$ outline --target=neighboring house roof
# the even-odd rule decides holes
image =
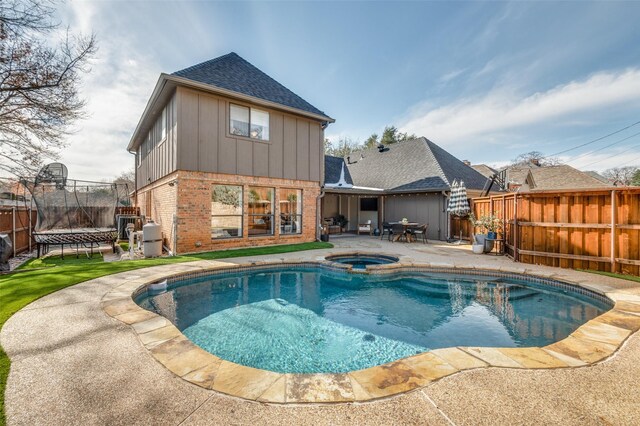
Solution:
[[[337,184],[340,180],[343,168],[344,170],[344,181],[349,185],[353,186],[353,181],[350,173],[343,158],[327,155],[325,155],[325,185],[330,184]]]
[[[608,187],[611,186],[608,182],[604,182],[594,177],[589,174],[576,169],[568,165],[542,166],[532,165],[519,165],[506,168],[507,174],[507,182],[516,185],[524,185],[521,189],[540,190],[571,189]]]
[[[318,109],[266,74],[235,53],[230,53],[184,69],[173,73],[173,75],[185,78],[257,98],[269,101],[319,115],[327,115],[322,111]]]
[[[494,169],[490,167],[485,164],[478,164],[476,165],[471,165],[472,168],[484,176],[488,178],[490,178],[498,172]]]
[[[433,191],[449,190],[454,180],[463,180],[467,189],[483,190],[487,179],[482,175],[434,143],[423,137],[420,138],[388,145],[381,153],[377,147],[354,152],[350,156],[347,166],[355,187],[378,188],[391,192]]]
[[[505,184],[520,185],[524,184],[531,169],[540,167],[532,164],[530,165],[519,165],[506,167]]]
[[[558,165],[554,166],[549,166],[530,169],[530,174],[528,183],[530,189],[535,190],[570,189],[587,188],[608,187],[612,185],[603,182],[587,174],[567,165]]]
[[[594,178],[602,182],[607,184],[611,184],[611,182],[605,177],[599,174],[598,172],[594,171],[585,171],[582,173],[585,173]]]

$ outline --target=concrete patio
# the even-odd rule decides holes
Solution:
[[[588,424],[640,424],[640,334],[632,334],[615,354],[594,365],[576,368],[530,370],[492,367],[460,372],[408,393],[367,403],[315,405],[278,405],[247,401],[196,386],[173,374],[151,356],[131,327],[108,316],[99,306],[103,296],[124,283],[172,273],[192,271],[212,266],[215,262],[197,262],[148,268],[97,279],[62,290],[30,304],[7,321],[0,335],[0,341],[12,360],[6,395],[7,424],[276,424]],[[640,284],[575,271],[513,263],[507,257],[471,254],[470,246],[458,246],[441,243],[391,243],[367,236],[332,238],[334,249],[224,260],[229,263],[271,260],[313,260],[331,253],[355,251],[395,254],[437,266],[454,266],[521,271],[573,281],[601,291],[616,292],[640,302]]]

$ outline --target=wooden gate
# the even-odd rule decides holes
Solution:
[[[13,247],[13,256],[14,256],[26,250],[31,250],[32,244],[31,232],[35,226],[37,218],[37,210],[24,207],[12,207],[2,206],[0,209],[0,234],[7,234],[11,240]]]

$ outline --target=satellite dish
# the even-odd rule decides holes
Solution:
[[[42,167],[35,179],[35,185],[42,183],[55,183],[57,187],[65,187],[68,174],[67,167],[61,163],[51,163]]]

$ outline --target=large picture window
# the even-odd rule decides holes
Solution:
[[[213,185],[212,194],[211,210],[212,214],[211,225],[212,239],[235,238],[243,236],[243,193],[242,186],[222,185]]]
[[[296,189],[281,189],[279,202],[280,208],[280,234],[300,234],[302,231],[302,190]]]
[[[269,140],[269,113],[265,111],[253,108],[230,104],[230,134],[235,135],[242,136],[265,141]]]
[[[249,187],[248,202],[248,226],[249,236],[273,235],[274,231],[274,188],[256,187]]]

